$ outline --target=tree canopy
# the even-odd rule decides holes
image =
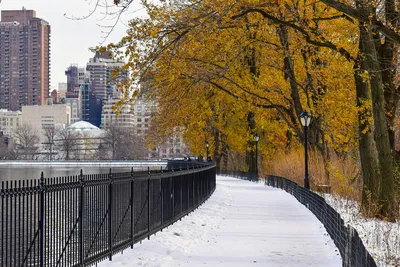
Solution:
[[[390,197],[384,196],[383,190],[394,187],[390,145],[393,149],[392,130],[394,115],[398,100],[396,96],[399,89],[394,86],[395,63],[400,37],[398,33],[396,1],[382,1],[381,7],[374,1],[339,1],[325,0],[319,1],[223,1],[219,0],[191,1],[177,1],[171,0],[153,4],[142,0],[149,17],[132,19],[126,35],[120,42],[96,48],[101,51],[109,50],[116,59],[126,62],[123,69],[130,72],[130,80],[121,87],[128,99],[128,88],[141,86],[146,88],[145,95],[159,103],[159,110],[153,121],[159,125],[160,135],[166,134],[177,126],[182,126],[184,137],[193,152],[203,152],[205,140],[210,142],[217,163],[231,151],[247,151],[252,159],[254,150],[253,133],[261,134],[260,152],[267,157],[274,150],[284,150],[297,141],[302,142],[304,137],[298,117],[303,110],[311,111],[314,121],[310,126],[310,141],[313,148],[328,158],[329,151],[333,149],[337,153],[345,153],[359,149],[362,162],[364,179],[377,179],[375,184],[366,183],[366,190],[373,191],[376,201],[381,201],[382,209],[381,216],[394,217],[397,207],[393,192],[389,192]],[[114,3],[125,6],[132,2],[120,0]]]

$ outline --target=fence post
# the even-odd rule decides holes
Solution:
[[[110,169],[108,176],[109,181],[109,185],[108,208],[108,236],[109,254],[109,261],[113,260],[112,259],[112,194],[113,184],[111,168]]]
[[[80,186],[80,190],[79,209],[79,262],[80,266],[84,266],[84,242],[83,227],[84,205],[84,194],[85,190],[84,185],[83,171],[81,168],[80,173],[79,182]]]
[[[180,177],[179,175],[180,179],[179,178],[180,182],[180,216],[182,215],[183,211],[183,180],[182,182],[183,178],[182,171],[182,167],[181,165],[180,172]],[[181,216],[180,221],[182,218]]]
[[[40,185],[40,217],[39,221],[40,237],[40,256],[39,254],[40,260],[40,267],[44,267],[44,236],[45,238],[44,229],[44,219],[45,211],[44,213],[45,207],[45,184],[44,175],[42,171],[41,173],[40,182],[39,187]]]
[[[175,205],[174,200],[175,195],[173,194],[175,194],[174,189],[174,169],[172,169],[171,186],[171,200],[172,206],[171,204],[171,209],[172,215],[171,213],[171,218],[174,219]]]
[[[211,178],[212,175],[211,170],[209,170],[207,171],[206,182],[206,195],[205,199],[208,199],[209,195],[209,182]]]
[[[150,203],[151,205],[150,188],[150,178],[151,174],[150,171],[150,167],[148,167],[148,241],[150,238],[150,232],[151,226],[150,228],[151,218],[150,219],[151,212],[151,207]]]
[[[346,241],[344,254],[343,265],[345,267],[350,267],[351,265],[351,249],[352,233],[353,235],[351,226],[348,225],[346,228],[347,232],[347,237]]]
[[[133,249],[134,241],[134,233],[135,235],[134,228],[134,220],[135,222],[134,213],[134,177],[133,166],[131,169],[131,197],[130,201],[131,209],[131,223],[130,227],[131,235],[131,249]]]
[[[195,166],[193,166],[192,177],[192,203],[191,210],[193,211],[195,204],[196,206],[195,199],[195,187],[196,177]]]
[[[189,177],[191,177],[190,168],[188,164],[187,166],[187,173],[186,177],[187,191],[187,213],[189,213],[190,207],[190,192]]]
[[[161,166],[161,175],[162,175],[160,179],[160,189],[161,205],[161,232],[163,231],[164,217],[164,198],[163,185],[162,187],[163,183],[163,170]]]

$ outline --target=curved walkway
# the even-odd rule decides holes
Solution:
[[[323,226],[310,211],[289,194],[281,190],[250,182],[229,177],[217,176],[217,189],[207,202],[193,213],[189,215],[150,239],[136,245],[133,250],[128,249],[121,254],[113,256],[113,261],[103,261],[97,266],[161,266],[165,267],[180,266],[227,266],[231,267],[256,266],[312,266],[337,267],[342,266],[341,258],[332,240],[326,232]]]

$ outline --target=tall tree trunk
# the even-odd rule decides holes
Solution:
[[[283,25],[278,25],[278,33],[281,45],[282,45],[284,53],[284,64],[285,78],[289,80],[291,96],[297,119],[303,110],[302,107],[298,89],[297,82],[296,83],[293,61],[290,55],[289,43],[288,36],[287,28]]]
[[[256,171],[256,166],[255,149],[254,151],[255,146],[255,142],[252,140],[248,142],[248,149],[246,153],[246,162],[248,165],[248,172],[255,173]],[[254,112],[250,111],[249,111],[247,115],[248,131],[253,134],[256,124],[254,116],[255,116]]]
[[[257,59],[256,50],[254,47],[250,47],[248,56],[246,56],[246,60],[249,67],[249,71],[254,79],[258,78],[260,74],[259,69],[257,65]],[[256,157],[254,148],[256,143],[251,139],[248,143],[246,154],[246,161],[248,165],[248,172],[252,173],[256,173],[256,166],[257,168],[256,161]],[[255,128],[256,130],[255,114],[253,111],[249,111],[247,115],[247,119],[248,129],[249,133],[254,134]],[[250,38],[254,39],[256,38],[255,34],[250,32]]]
[[[223,169],[226,170],[228,169],[229,150],[229,147],[226,141],[227,137],[227,135],[225,134],[221,134],[221,140],[222,144],[221,151],[221,156],[223,160]]]
[[[359,150],[363,179],[362,202],[361,208],[364,213],[370,215],[377,215],[372,213],[377,212],[379,193],[379,183],[381,179],[378,167],[377,156],[375,148],[376,146],[372,131],[372,125],[369,124],[369,119],[372,115],[372,111],[367,102],[371,101],[371,96],[369,84],[362,76],[366,72],[365,63],[362,58],[365,52],[365,47],[363,46],[365,35],[365,33],[361,25],[360,30],[359,50],[358,61],[354,66],[354,73],[356,88],[357,106],[359,107],[358,118]]]
[[[385,37],[382,44],[381,41],[381,37],[378,32],[375,36],[380,39],[378,41],[379,46],[378,50],[383,84],[384,89],[385,105],[388,128],[389,140],[393,155],[396,159],[400,160],[395,149],[395,140],[394,121],[396,113],[396,109],[399,101],[399,90],[400,88],[395,85],[395,76],[397,64],[398,50],[398,45],[394,44],[393,40]],[[385,18],[387,22],[395,25],[399,19],[398,14],[395,9],[395,0],[385,0]]]
[[[214,145],[213,157],[215,162],[216,162],[216,169],[217,171],[221,170],[221,153],[219,152],[221,148],[220,131],[216,128],[214,127],[213,129]]]
[[[379,197],[380,207],[381,205],[380,215],[389,219],[393,220],[397,213],[397,205],[394,193],[393,161],[390,146],[388,130],[386,122],[384,96],[384,92],[380,66],[378,61],[378,57],[374,43],[372,31],[368,25],[361,25],[360,32],[362,45],[365,52],[362,59],[369,74],[371,89],[374,124],[374,134],[378,156],[379,167],[381,178]]]

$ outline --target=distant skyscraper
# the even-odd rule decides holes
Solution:
[[[4,108],[10,110],[21,110],[22,105],[45,105],[49,94],[50,72],[50,27],[49,23],[42,19],[36,17],[36,11],[23,9],[21,10],[5,10],[1,11],[0,31],[0,108]]]
[[[89,63],[87,63],[87,70],[90,74],[90,78],[91,88],[92,91],[98,99],[103,101],[108,99],[113,96],[113,92],[115,88],[117,82],[121,81],[126,78],[126,74],[122,75],[115,81],[111,80],[111,73],[113,69],[122,67],[124,63],[114,61],[110,57],[108,52],[101,54],[98,51],[95,56],[89,60]]]

